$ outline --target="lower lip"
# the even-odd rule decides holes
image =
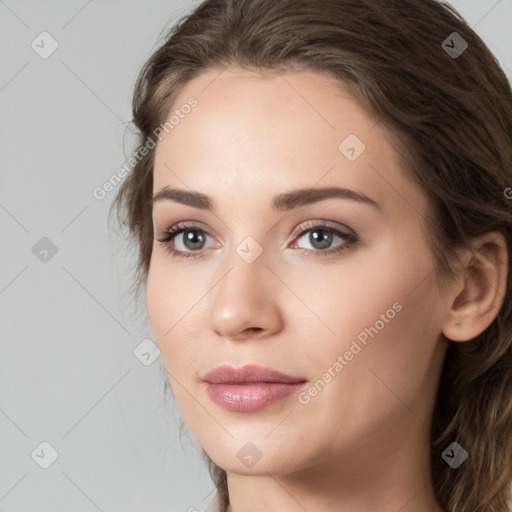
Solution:
[[[271,404],[287,397],[297,392],[306,383],[258,383],[236,384],[218,384],[206,383],[206,389],[212,401],[224,408],[230,411],[237,412],[252,412],[264,409]]]

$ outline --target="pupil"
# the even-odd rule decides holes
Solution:
[[[310,241],[314,247],[321,249],[328,248],[332,240],[332,233],[325,230],[317,229],[317,230],[310,232]],[[318,233],[324,234],[319,236],[318,237]]]
[[[185,231],[185,246],[189,249],[196,249],[200,248],[201,244],[204,243],[204,237],[197,231]],[[195,246],[199,244],[199,247]],[[189,244],[188,242],[190,242],[190,246]]]

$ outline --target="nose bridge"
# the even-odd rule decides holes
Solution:
[[[232,249],[223,266],[222,277],[213,291],[211,317],[212,328],[226,337],[238,337],[246,328],[259,328],[264,330],[275,328],[275,322],[278,317],[278,306],[276,300],[276,295],[272,290],[272,274],[267,267],[268,259],[263,247],[252,237],[246,237]]]
[[[241,304],[248,301],[253,303],[258,302],[258,296],[267,294],[268,276],[269,272],[266,267],[268,260],[262,246],[252,237],[247,237],[232,249],[229,255],[226,259],[226,267],[227,273],[219,284],[218,290],[230,300],[236,299]]]

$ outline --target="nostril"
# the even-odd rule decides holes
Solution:
[[[244,330],[244,331],[237,336],[231,338],[234,339],[232,340],[238,341],[242,340],[253,335],[253,336],[261,331],[263,331],[263,328],[257,327],[249,327],[245,329]]]

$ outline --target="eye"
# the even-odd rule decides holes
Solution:
[[[357,240],[357,236],[352,232],[344,232],[330,226],[324,222],[312,222],[299,228],[299,232],[294,236],[299,240],[303,238],[313,249],[307,248],[299,247],[305,254],[314,253],[322,255],[328,255],[337,254],[346,249],[354,245]],[[337,247],[331,248],[332,244],[337,241],[334,239],[338,239],[342,242],[337,244]]]
[[[158,241],[164,245],[167,252],[174,256],[195,258],[202,257],[206,238],[210,236],[202,229],[198,226],[181,223],[165,231],[158,236]],[[174,248],[173,245],[181,246],[182,247]]]
[[[311,222],[295,231],[292,235],[293,239],[299,240],[309,234],[306,241],[313,248],[306,248],[298,246],[299,250],[307,255],[322,256],[337,254],[353,246],[357,241],[357,236],[352,232],[345,232],[334,228],[323,222]],[[199,258],[205,255],[206,241],[209,236],[200,226],[180,223],[161,233],[158,238],[158,242],[165,246],[165,250],[174,256],[188,258]],[[329,248],[336,239],[342,241],[335,248]]]

